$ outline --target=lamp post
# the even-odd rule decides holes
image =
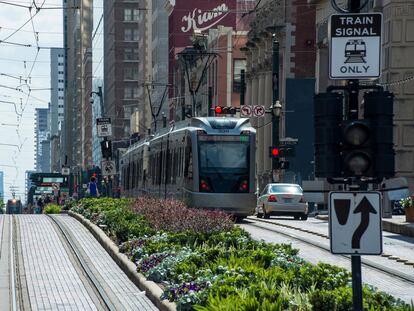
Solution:
[[[272,91],[273,89],[272,98],[272,104],[271,108],[272,112],[272,146],[279,147],[279,129],[280,115],[282,107],[279,100],[279,43],[276,37],[276,33],[272,33],[272,86],[273,84]],[[279,159],[275,157],[276,158],[272,158],[272,174],[278,169],[279,163]],[[274,182],[274,173],[271,180]]]
[[[277,99],[271,107],[272,113],[272,146],[277,147],[279,147],[279,130],[280,116],[282,108],[282,104],[281,106],[279,99],[278,101]],[[277,157],[273,157],[275,158],[272,158],[272,173],[276,173],[275,172],[279,167],[279,160]],[[275,182],[274,178],[273,176],[272,181]]]

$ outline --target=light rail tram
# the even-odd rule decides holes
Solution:
[[[129,147],[121,159],[121,180],[123,197],[135,197],[144,195],[155,196],[163,198],[175,198],[183,200],[188,206],[209,209],[219,209],[229,213],[240,219],[253,214],[256,205],[255,184],[255,129],[250,126],[249,119],[243,118],[211,117],[194,117],[194,118],[177,123],[170,128],[156,134]]]

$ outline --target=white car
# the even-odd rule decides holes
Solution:
[[[308,204],[304,198],[302,189],[299,185],[295,184],[271,183],[265,187],[257,201],[256,212],[258,218],[268,218],[272,215],[283,216],[292,216],[296,219],[307,220],[308,216]]]

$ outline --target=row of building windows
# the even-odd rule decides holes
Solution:
[[[125,28],[124,31],[124,40],[127,41],[138,41],[139,35],[139,31],[138,29],[130,28]]]
[[[138,98],[138,93],[139,95],[138,88],[136,87],[125,87],[124,92],[124,99],[134,99]]]
[[[124,51],[124,60],[138,60],[139,56],[139,51],[138,47],[136,48],[125,48]]]
[[[139,71],[137,66],[135,67],[125,67],[124,70],[124,80],[138,80]]]
[[[139,21],[139,9],[133,9],[125,8],[124,11],[124,21]]]

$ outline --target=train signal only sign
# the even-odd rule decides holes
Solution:
[[[344,191],[340,192],[329,192],[329,229],[331,252],[335,254],[368,255],[378,255],[382,253],[381,193],[375,191],[367,192],[349,192]]]
[[[109,118],[98,118],[96,119],[97,129],[97,136],[100,137],[107,137],[112,135],[111,119]]]
[[[329,73],[331,79],[354,79],[377,78],[380,76],[380,72],[382,17],[382,13],[363,13],[359,14],[333,14],[330,19],[329,28],[330,54],[330,68]]]

